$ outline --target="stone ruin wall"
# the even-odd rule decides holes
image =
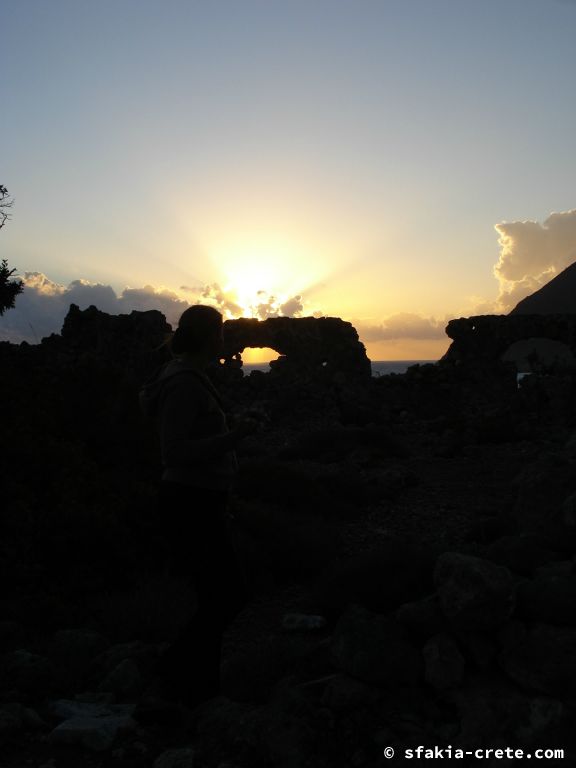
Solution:
[[[369,379],[371,375],[371,364],[352,324],[335,317],[313,317],[295,318],[280,317],[263,320],[243,318],[224,322],[224,367],[239,368],[242,364],[241,355],[247,347],[271,348],[281,356],[271,364],[272,371],[280,373],[324,371],[327,377],[340,372],[352,379]],[[76,354],[88,354],[113,364],[139,371],[144,364],[156,364],[166,359],[167,350],[161,346],[172,329],[159,310],[136,311],[123,315],[109,315],[90,305],[85,311],[72,304],[63,324],[61,338],[54,334],[43,341],[44,344],[61,344]]]
[[[526,340],[542,339],[565,344],[569,351],[576,356],[576,315],[538,315],[486,315],[450,320],[445,332],[453,341],[442,360],[448,362],[484,363],[489,364],[499,361],[507,350],[515,343]]]

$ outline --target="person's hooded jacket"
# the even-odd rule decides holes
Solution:
[[[139,397],[141,410],[146,418],[153,423],[159,438],[161,458],[163,469],[162,480],[200,487],[223,490],[229,488],[234,482],[238,467],[235,451],[230,447],[229,430],[221,398],[205,373],[179,359],[174,359],[161,367],[141,388]]]

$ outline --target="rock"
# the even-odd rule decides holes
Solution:
[[[497,564],[505,566],[511,571],[524,576],[532,576],[537,568],[561,559],[562,555],[542,546],[541,540],[537,537],[528,535],[522,536],[512,535],[503,537],[491,543],[485,550],[486,558]]]
[[[112,646],[100,654],[90,663],[88,671],[88,680],[97,687],[106,676],[111,674],[124,660],[131,659],[144,668],[151,665],[158,655],[158,651],[156,646],[148,646],[138,641],[119,644]]]
[[[499,649],[492,631],[465,630],[460,629],[455,634],[460,649],[467,661],[479,668],[483,670],[487,670],[495,663]]]
[[[525,471],[516,480],[519,490],[514,514],[521,531],[539,538],[541,545],[563,552],[573,552],[576,547],[576,517],[573,512],[574,506],[576,483],[575,465],[560,453],[547,453],[540,457],[538,461],[526,467]]]
[[[387,613],[410,601],[415,600],[430,592],[432,586],[433,554],[416,543],[407,540],[391,538],[380,542],[377,549],[352,557],[343,563],[339,563],[328,569],[314,587],[312,602],[318,606],[318,611],[329,619],[335,619],[349,603],[361,604],[373,612]]]
[[[292,613],[288,613],[283,616],[282,623],[282,628],[287,631],[313,631],[323,629],[326,625],[326,620],[323,616],[306,614]]]
[[[46,727],[46,723],[34,709],[24,706],[18,702],[10,702],[2,705],[1,709],[6,712],[8,712],[18,719],[22,726],[24,728],[28,730],[39,730]]]
[[[437,595],[430,595],[418,600],[406,603],[398,608],[395,615],[398,622],[418,641],[426,640],[435,634],[441,632],[445,624],[445,620],[440,608],[439,599]]]
[[[436,689],[443,690],[455,687],[461,683],[464,675],[465,661],[455,641],[450,635],[445,633],[436,635],[429,639],[423,649],[423,653],[425,665],[425,680]]]
[[[95,718],[111,716],[118,713],[118,706],[109,702],[85,701],[66,699],[57,699],[48,702],[46,708],[48,714],[52,717],[61,720],[87,718]],[[125,715],[131,711],[126,708],[121,708],[119,713]]]
[[[509,677],[523,687],[554,696],[572,696],[576,683],[576,629],[559,627],[542,624],[537,624],[526,628],[523,633],[518,633],[516,640],[510,640],[500,655],[499,662]]]
[[[109,643],[100,633],[82,629],[59,630],[53,637],[50,648],[49,657],[59,667],[59,677],[64,676],[69,687],[78,688],[83,686],[87,670],[90,662],[109,647]]]
[[[534,576],[536,580],[544,580],[570,578],[575,574],[574,563],[572,560],[560,560],[541,566],[535,569]]]
[[[471,629],[488,629],[496,627],[508,619],[512,614],[515,603],[514,599],[515,581],[507,568],[473,556],[450,552],[441,555],[438,559],[434,575],[434,580],[437,587],[443,613],[455,626]]]
[[[367,464],[392,457],[404,457],[407,453],[406,447],[390,434],[390,428],[372,425],[362,427],[352,426],[341,426],[300,432],[291,444],[281,450],[279,457],[283,459],[298,460],[311,460],[324,463],[332,463],[345,460],[348,456],[354,462],[357,458],[359,464]],[[414,483],[414,476],[406,468],[398,467],[390,476],[387,483],[382,482],[385,487],[390,488],[395,485],[400,488]]]
[[[221,684],[223,693],[235,701],[259,702],[266,700],[274,685],[283,674],[285,670],[285,662],[280,645],[274,638],[270,637],[245,648],[226,659],[222,665],[221,672]]]
[[[0,706],[0,745],[7,743],[22,730],[23,725],[20,719],[11,712]]]
[[[356,509],[359,503],[363,503],[369,498],[364,477],[353,468],[340,465],[336,467],[323,465],[310,461],[287,462],[268,458],[251,458],[242,462],[237,485],[238,492],[243,499],[259,500],[278,505],[283,510],[303,516],[313,517],[318,516],[330,519],[348,516]]]
[[[170,749],[164,752],[155,759],[153,766],[153,768],[194,768],[195,763],[194,758],[194,750],[190,747]]]
[[[65,744],[77,745],[98,752],[110,749],[121,734],[128,733],[135,730],[137,723],[128,715],[111,715],[96,717],[76,717],[65,720],[49,734],[49,743],[56,745]]]
[[[198,741],[202,749],[202,756],[222,758],[222,751],[230,753],[243,765],[259,765],[262,761],[262,741],[261,737],[266,719],[266,707],[245,703],[233,702],[224,697],[218,697],[203,708],[198,719],[196,730]]]
[[[544,745],[557,743],[558,734],[551,730],[562,724],[566,717],[566,711],[561,702],[552,698],[527,694],[515,688],[505,680],[487,678],[483,676],[471,680],[463,687],[453,692],[453,699],[459,711],[460,721],[460,730],[453,742],[467,750],[472,743],[476,747],[493,748],[497,746],[519,748],[540,747]],[[566,747],[566,742],[562,738],[562,747]]]
[[[137,663],[132,658],[127,658],[120,662],[102,681],[98,687],[99,691],[106,692],[113,692],[120,699],[133,698],[142,692],[144,683]]]
[[[21,648],[24,641],[25,631],[22,625],[15,621],[0,621],[0,653],[3,653]]]
[[[542,623],[563,626],[576,627],[576,576],[568,576],[564,578],[539,578],[533,581],[525,581],[518,586],[517,595],[517,616],[521,619]]]
[[[338,673],[326,684],[322,698],[322,705],[335,712],[340,712],[353,711],[359,708],[373,704],[377,697],[377,690],[367,684],[348,675],[342,673]]]
[[[17,690],[30,697],[40,697],[46,694],[54,684],[55,678],[55,671],[53,666],[47,658],[22,649],[3,655],[0,664],[0,681],[3,688]]]
[[[112,692],[86,691],[75,695],[74,699],[76,702],[100,705],[104,707],[115,705],[115,696]]]
[[[250,701],[257,702],[266,700],[277,682],[288,674],[301,674],[307,677],[324,673],[329,669],[330,655],[330,639],[304,634],[289,634],[291,635],[271,636],[242,649],[225,660],[221,670],[222,691],[234,701]]]
[[[292,685],[290,680],[285,680],[275,690],[267,709],[267,715],[261,735],[263,752],[269,764],[281,768],[306,768],[313,765],[319,768],[329,768],[326,759],[319,751],[318,747],[323,735],[331,732],[333,725],[332,714],[316,706],[297,688]]]
[[[340,618],[336,626],[332,640],[332,655],[336,666],[351,676],[369,683],[391,686],[404,684],[408,685],[417,683],[422,670],[422,660],[419,652],[409,641],[402,627],[391,619],[370,612],[360,605],[351,605]]]

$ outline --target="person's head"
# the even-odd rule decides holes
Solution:
[[[207,359],[218,356],[222,349],[223,339],[223,318],[220,312],[213,307],[205,305],[193,305],[184,311],[179,319],[178,326],[171,339],[170,345],[173,355],[189,355],[201,357]]]

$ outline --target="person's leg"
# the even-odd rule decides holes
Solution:
[[[168,526],[173,564],[176,572],[191,579],[197,595],[197,610],[182,628],[177,639],[168,650],[164,658],[165,672],[172,681],[191,701],[217,695],[220,687],[220,664],[222,636],[226,627],[246,602],[246,581],[244,572],[230,539],[226,516],[227,493],[179,486],[168,490],[164,495],[164,513]]]

